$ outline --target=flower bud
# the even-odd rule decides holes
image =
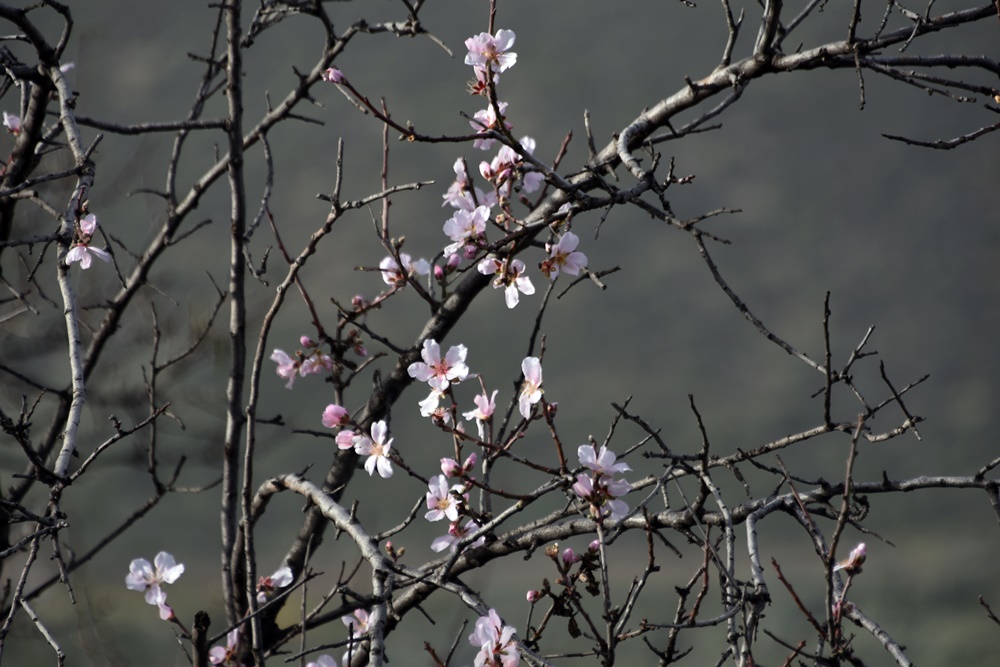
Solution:
[[[541,592],[536,590],[528,590],[526,596],[527,602],[533,603],[540,599],[542,596]]]

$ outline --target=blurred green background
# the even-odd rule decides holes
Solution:
[[[997,120],[990,112],[866,74],[867,106],[859,112],[857,79],[852,71],[819,71],[757,79],[719,120],[723,128],[660,147],[694,183],[672,189],[672,206],[682,219],[724,206],[743,210],[705,226],[734,244],[710,249],[728,281],[770,329],[815,359],[823,358],[822,302],[831,291],[834,364],[842,363],[870,325],[877,326],[872,341],[898,387],[929,373],[930,380],[907,397],[910,410],[925,417],[921,442],[910,436],[860,448],[857,480],[937,474],[969,475],[997,455],[1000,364],[995,350],[1000,312],[997,139],[992,135],[954,151],[932,151],[887,141],[881,133],[931,139],[955,137]],[[544,326],[546,398],[560,403],[560,434],[569,447],[606,434],[615,403],[632,396],[631,410],[659,428],[675,451],[696,452],[700,439],[686,396],[694,394],[717,454],[747,449],[821,423],[820,377],[757,334],[716,286],[687,236],[623,207],[612,211],[594,242],[597,214],[577,218],[574,228],[594,270],[622,266],[603,293],[583,283],[552,306]],[[550,161],[568,131],[574,134],[562,171],[575,171],[586,159],[583,112],[588,109],[599,148],[643,109],[713,70],[727,36],[720,6],[651,0],[609,3],[502,1],[496,26],[515,30],[518,64],[500,80],[515,134],[535,136],[540,158]],[[998,631],[975,601],[978,594],[999,605],[996,520],[982,492],[928,492],[875,499],[867,524],[896,547],[867,536],[870,558],[851,598],[904,646],[917,664],[992,664]],[[222,631],[218,568],[218,491],[170,497],[100,557],[75,573],[76,606],[54,587],[35,606],[77,665],[186,665],[170,630],[123,582],[130,559],[169,549],[188,569],[168,593],[183,619],[207,608]],[[125,123],[181,119],[187,112],[202,68],[186,54],[205,55],[214,15],[202,2],[143,3],[109,0],[74,4],[73,73],[80,115]],[[462,134],[481,102],[465,93],[464,38],[486,29],[488,2],[427,2],[422,23],[454,51],[452,58],[430,40],[360,35],[336,64],[372,101],[384,96],[394,117],[428,134]],[[285,123],[269,136],[277,167],[271,209],[293,253],[324,220],[328,209],[315,195],[332,190],[337,140],[346,142],[344,198],[360,198],[378,189],[381,127],[348,103],[332,85],[315,88],[316,106],[297,109],[324,124]],[[204,355],[163,378],[179,422],[162,423],[159,454],[165,467],[190,457],[181,482],[191,488],[214,480],[222,445],[227,356],[224,314]],[[228,196],[222,183],[206,196],[192,220],[214,221],[162,262],[152,279],[165,296],[150,296],[167,337],[164,356],[183,349],[206,320],[215,282],[226,284]],[[96,154],[97,179],[89,200],[103,227],[135,250],[151,237],[164,215],[160,200],[128,191],[162,186],[171,136],[124,137],[106,134]],[[391,182],[435,179],[435,185],[393,199],[392,233],[406,236],[406,252],[430,258],[446,243],[440,229],[451,211],[440,206],[456,157],[465,156],[471,168],[493,155],[455,144],[397,144],[391,145]],[[117,445],[69,495],[71,524],[63,544],[83,553],[150,495],[142,436]],[[317,429],[331,390],[317,378],[300,379],[290,393],[267,365],[260,418],[282,415],[289,427],[259,427],[258,479],[315,464],[315,480],[331,459],[331,441],[292,433],[291,428]],[[485,292],[445,344],[466,343],[470,367],[509,401],[540,295],[507,312],[500,293]],[[123,325],[121,349],[106,358],[91,387],[82,448],[91,449],[110,435],[109,413],[127,422],[144,417],[143,366],[148,366],[149,308],[141,307]],[[327,299],[378,294],[382,281],[354,267],[376,265],[383,255],[364,210],[343,219],[302,275],[329,326],[336,320]],[[248,125],[295,83],[294,67],[308,71],[322,49],[322,35],[307,18],[299,16],[260,36],[245,58]],[[67,381],[60,308],[45,307],[38,317],[21,316],[0,327],[0,357],[31,374]],[[803,532],[776,515],[761,526],[766,559],[773,556],[818,615],[822,605],[822,568]],[[518,558],[468,579],[518,629],[525,628],[524,592],[555,573],[539,552],[529,568]],[[392,430],[399,453],[427,475],[451,447],[416,411],[425,390],[414,386],[392,410]],[[414,653],[426,639],[444,654],[467,611],[444,597],[426,608],[433,618],[408,617],[389,649],[396,664],[432,664]],[[349,492],[373,532],[396,524],[426,488],[399,473],[392,481],[356,477]],[[297,528],[301,502],[288,496],[273,503],[258,532],[261,573],[274,571]],[[840,480],[848,438],[831,436],[781,454],[794,474]],[[673,586],[686,582],[700,557],[678,539],[684,560],[668,557],[639,617],[666,622],[673,613]],[[995,20],[916,42],[914,53],[962,52],[1000,57]],[[403,343],[415,339],[428,312],[414,294],[405,294],[368,318],[373,327]],[[772,605],[763,625],[791,643],[814,638],[770,571]],[[850,8],[834,2],[800,28],[785,48],[843,38]],[[327,3],[339,32],[359,17],[373,22],[406,19],[401,2]],[[12,665],[45,663],[52,653],[22,614],[4,657]],[[310,322],[300,300],[291,298],[267,344],[291,351]],[[619,596],[645,561],[640,535],[623,538],[614,566]],[[220,133],[194,136],[179,179],[186,185],[213,161]],[[427,543],[443,527],[420,524],[397,538],[412,566],[431,556]],[[90,304],[115,288],[112,272],[100,265],[73,278]],[[314,566],[328,573],[310,591],[313,600],[331,583],[347,550],[328,537]],[[259,145],[249,152],[248,208],[257,209],[264,176]],[[722,651],[719,635],[688,636],[702,665]],[[258,326],[274,290],[250,281],[251,319]],[[872,401],[886,396],[874,362],[855,373]],[[15,235],[42,233],[51,223],[24,205]],[[873,666],[892,663],[874,640],[863,633],[854,641]],[[4,485],[21,467],[18,448],[8,441],[0,451]],[[5,378],[0,388],[5,411],[15,412],[25,388]],[[747,24],[735,56],[747,54],[760,10],[746,2]],[[779,664],[788,651],[762,638],[759,663]],[[857,406],[843,394],[834,404],[837,419],[853,420]],[[624,426],[612,447],[621,452],[642,435]],[[871,427],[888,431],[905,418],[889,409]],[[311,634],[310,644],[344,638],[340,626]],[[635,458],[631,479],[657,472],[656,463]],[[262,227],[252,248],[257,262],[273,237]],[[272,286],[285,271],[276,250],[269,261]],[[545,436],[535,431],[522,446],[547,451]],[[875,29],[882,7],[864,15],[863,35]],[[637,643],[628,660],[650,665],[652,658]],[[366,380],[348,398],[352,410],[365,400]],[[38,563],[33,582],[53,573],[51,563]],[[511,483],[527,490],[540,480],[520,477]],[[474,655],[462,636],[460,662]],[[18,105],[13,92],[1,102],[10,112]],[[225,113],[221,97],[206,117]]]

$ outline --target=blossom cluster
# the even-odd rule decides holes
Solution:
[[[300,343],[304,349],[296,351],[293,356],[278,348],[274,349],[270,359],[278,364],[276,371],[278,375],[287,381],[284,387],[291,389],[296,377],[305,377],[309,375],[318,374],[324,371],[331,372],[334,367],[333,359],[323,352],[319,344],[307,336],[301,336]]]
[[[513,636],[516,631],[514,627],[504,624],[495,610],[491,608],[487,615],[477,619],[474,631],[468,639],[471,644],[479,649],[474,662],[475,667],[516,667],[520,661],[520,655],[518,651],[517,644]]]
[[[603,445],[598,452],[593,445],[581,445],[578,449],[579,463],[591,471],[589,475],[585,473],[578,474],[576,483],[572,487],[577,496],[589,503],[591,515],[598,520],[608,516],[615,521],[625,517],[629,510],[628,506],[621,498],[632,490],[631,484],[623,479],[616,479],[614,475],[631,470],[626,462],[616,463],[616,455]]]

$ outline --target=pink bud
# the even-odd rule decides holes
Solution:
[[[444,474],[449,477],[459,477],[462,473],[462,469],[454,458],[441,458],[441,469]]]
[[[445,270],[439,265],[435,265],[433,269],[435,279],[442,280],[445,276]]]
[[[463,247],[463,254],[465,258],[470,260],[475,258],[475,257],[478,252],[478,248],[474,245],[468,244]]]
[[[463,466],[464,471],[468,472],[472,470],[476,464],[477,460],[477,456],[475,452],[473,452],[467,458],[464,463]]]
[[[367,307],[369,303],[362,295],[358,294],[352,298],[352,306],[354,310],[361,310]]]
[[[324,410],[322,417],[322,424],[328,428],[332,428],[348,424],[350,420],[350,415],[346,409],[336,404],[330,404]]]
[[[595,553],[599,552],[600,548],[600,541],[595,538],[588,546],[588,551]]]
[[[462,259],[461,255],[455,254],[449,257],[447,261],[446,267],[446,271],[450,273],[455,270],[460,266]]]
[[[570,566],[579,561],[580,559],[571,548],[566,548],[562,553],[562,560],[565,565]]]
[[[322,79],[325,81],[337,84],[341,84],[344,79],[342,72],[336,68],[329,68],[323,72]]]
[[[303,347],[310,348],[318,346],[310,337],[304,335],[300,337],[300,343]]]
[[[527,602],[533,603],[540,599],[542,596],[541,592],[536,590],[528,590],[526,596]]]

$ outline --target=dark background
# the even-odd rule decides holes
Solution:
[[[769,328],[815,359],[823,358],[822,303],[831,291],[834,364],[842,363],[870,325],[877,326],[872,343],[898,387],[929,373],[930,380],[907,397],[910,409],[926,418],[920,434],[860,448],[857,480],[937,474],[969,475],[997,455],[998,357],[995,352],[998,312],[997,140],[994,134],[954,151],[932,151],[885,140],[882,132],[929,140],[957,136],[997,120],[979,104],[962,104],[866,73],[867,106],[859,112],[857,78],[852,72],[819,70],[754,80],[715,131],[660,146],[694,182],[674,189],[671,203],[682,219],[724,206],[743,210],[706,226],[734,244],[710,249],[728,281]],[[603,294],[584,283],[553,306],[546,323],[545,397],[560,404],[561,435],[571,446],[604,436],[614,413],[609,404],[632,396],[631,410],[644,416],[678,452],[696,452],[700,439],[686,396],[694,394],[717,454],[747,449],[821,423],[820,376],[757,334],[716,286],[688,237],[628,209],[616,209],[593,240],[598,215],[580,217],[574,227],[594,270],[621,265]],[[516,134],[536,137],[539,158],[550,160],[568,131],[574,136],[563,170],[576,170],[586,158],[582,111],[588,109],[599,148],[646,107],[709,73],[719,60],[727,32],[719,5],[653,1],[601,3],[502,1],[496,25],[516,31],[518,64],[501,78],[500,90]],[[870,557],[851,597],[922,664],[987,664],[997,636],[975,596],[999,603],[996,520],[982,492],[926,492],[874,499],[867,525],[896,546],[866,536]],[[76,607],[55,587],[35,605],[77,665],[186,665],[169,629],[123,581],[130,559],[169,549],[188,570],[169,590],[171,605],[187,620],[206,607],[222,631],[218,567],[218,491],[172,497],[75,577]],[[183,118],[202,70],[186,53],[204,54],[215,14],[199,2],[147,3],[78,3],[72,53],[79,114],[125,123]],[[429,2],[422,23],[454,51],[453,59],[428,39],[360,37],[336,64],[373,101],[384,95],[394,116],[429,134],[463,134],[481,101],[465,94],[464,38],[486,29],[486,2]],[[287,123],[269,136],[277,165],[272,210],[293,253],[322,222],[328,209],[314,195],[332,190],[337,140],[346,141],[344,197],[357,199],[378,189],[380,126],[327,86],[315,88],[317,107],[299,109],[324,124]],[[225,317],[214,327],[208,355],[169,376],[171,399],[186,428],[168,422],[161,429],[163,461],[192,458],[183,483],[195,486],[214,480],[221,451],[227,362]],[[96,157],[98,174],[90,202],[103,227],[135,248],[150,237],[164,214],[158,199],[126,192],[162,185],[171,136],[105,136]],[[206,274],[226,283],[228,195],[220,183],[194,217],[215,222],[161,263],[152,280],[170,298],[153,298],[173,351],[184,348],[215,295]],[[460,146],[394,143],[390,181],[436,180],[434,186],[393,199],[392,234],[407,236],[405,251],[430,258],[447,242],[440,229],[451,210],[439,207],[457,156],[474,165],[493,156]],[[493,292],[484,294],[445,344],[466,343],[471,367],[508,401],[541,295],[526,297],[512,313]],[[67,545],[83,552],[149,495],[141,439],[119,445],[75,492]],[[367,211],[345,218],[303,275],[317,302],[378,294],[382,280],[354,267],[375,266],[382,256]],[[296,18],[260,37],[245,58],[248,124],[294,83],[293,67],[308,71],[322,48],[321,35],[306,18]],[[81,441],[95,446],[109,435],[108,414],[135,420],[145,415],[141,368],[149,359],[124,344],[120,354],[107,357],[93,384]],[[0,354],[50,378],[65,377],[65,340],[57,308],[17,319],[0,328]],[[821,615],[822,569],[804,532],[774,516],[762,525],[762,543]],[[539,553],[528,568],[519,559],[469,579],[510,623],[525,628],[523,592],[555,574]],[[315,429],[331,391],[318,378],[304,378],[288,393],[268,364],[261,417],[281,414],[290,426]],[[259,478],[330,460],[331,442],[274,427],[259,428]],[[426,472],[450,447],[416,411],[425,390],[414,386],[393,410],[392,431],[401,454]],[[392,481],[356,477],[351,489],[373,531],[394,525],[424,491],[420,483],[397,475]],[[431,607],[436,623],[410,618],[390,645],[390,658],[407,665],[424,639],[443,651],[467,614],[448,598]],[[781,454],[792,471],[810,478],[842,479],[848,439],[829,436]],[[300,501],[285,497],[275,502],[258,530],[261,572],[274,570],[298,525]],[[916,53],[963,52],[998,57],[996,20],[917,42]],[[415,339],[427,314],[424,305],[408,293],[371,316],[369,323],[403,343]],[[644,616],[664,621],[673,614],[672,587],[690,577],[699,556],[688,548],[684,560],[665,558],[662,591],[650,591]],[[812,635],[769,570],[773,604],[763,625],[794,644]],[[785,47],[843,38],[850,8],[834,2],[807,22]],[[398,2],[328,3],[340,31],[360,15],[372,22],[406,18]],[[11,665],[51,659],[49,650],[22,615],[5,657]],[[300,301],[291,298],[267,346],[293,350],[309,323]],[[613,561],[619,596],[643,560],[639,536],[624,541]],[[212,162],[220,133],[196,137],[180,181],[186,184]],[[104,265],[73,275],[86,299],[115,287]],[[403,533],[412,566],[427,558],[436,526]],[[259,146],[249,152],[248,200],[255,211],[263,179]],[[335,575],[346,549],[329,539],[314,566]],[[137,345],[149,340],[149,314],[135,312],[123,336]],[[274,291],[251,282],[251,320],[258,325]],[[885,396],[874,362],[856,373],[873,397]],[[759,10],[752,2],[736,58],[750,49]],[[875,666],[891,661],[870,636],[855,639]],[[10,444],[0,450],[4,484],[21,463]],[[722,647],[717,635],[703,636],[697,654],[713,661]],[[843,395],[834,404],[837,419],[852,420],[858,406]],[[888,431],[905,418],[889,409],[871,427]],[[612,447],[621,452],[642,436],[625,428]],[[656,473],[656,462],[635,459],[633,478]],[[18,404],[23,387],[3,386],[5,409]],[[22,233],[49,222],[25,208]],[[310,635],[310,643],[344,638],[340,627]],[[545,436],[536,431],[523,446],[548,451]],[[272,236],[262,228],[253,251],[258,259]],[[881,5],[860,27],[868,35],[881,16]],[[762,640],[775,664],[787,653]],[[272,285],[285,269],[272,252]],[[356,408],[364,399],[364,383],[349,397]],[[10,112],[18,105],[13,93],[1,102]],[[221,98],[207,116],[225,113]]]

